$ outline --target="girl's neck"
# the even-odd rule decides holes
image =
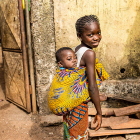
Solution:
[[[76,47],[75,50],[75,54],[80,48],[84,47],[88,47],[86,48],[92,49],[92,48],[81,41],[81,44]]]
[[[86,47],[90,49],[93,49],[91,47],[87,45],[83,42],[81,40],[81,45],[79,46],[84,47]]]

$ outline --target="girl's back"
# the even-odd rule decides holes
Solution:
[[[89,52],[87,50],[93,51],[92,50],[86,47],[82,47],[78,49],[78,46],[75,50],[75,51],[77,58],[77,67],[81,66],[85,66],[86,65],[84,61],[85,57],[84,54]]]
[[[99,129],[101,125],[102,115],[100,103],[99,97],[99,93],[96,81],[95,61],[96,55],[95,57],[95,52],[91,49],[98,47],[99,43],[101,39],[101,33],[100,26],[98,18],[94,15],[90,15],[88,16],[84,16],[77,20],[76,25],[77,36],[80,40],[81,42],[82,43],[75,48],[75,53],[77,54],[77,58],[78,62],[77,66],[84,66],[86,67],[88,82],[89,85],[88,86],[89,94],[93,103],[94,103],[95,107],[97,111],[97,115],[95,117],[95,122],[98,121],[98,124],[95,130],[97,130]]]

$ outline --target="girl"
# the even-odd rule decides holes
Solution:
[[[101,40],[101,31],[99,21],[96,15],[90,15],[89,16],[85,16],[78,19],[75,26],[76,26],[77,36],[81,41],[81,44],[79,45],[75,48],[75,52],[77,55],[77,67],[81,66],[85,66],[86,67],[88,82],[89,85],[88,86],[89,94],[94,105],[97,111],[97,113],[95,117],[94,124],[97,120],[98,124],[95,130],[96,131],[101,127],[102,117],[102,113],[100,104],[98,87],[96,81],[96,73],[97,73],[95,65],[96,64],[95,57],[96,59],[95,52],[91,49],[98,47],[99,43]],[[77,139],[83,140],[87,140],[88,138],[87,134],[88,122],[88,110],[87,103],[83,103],[80,105],[72,111],[71,111],[69,115],[68,115],[64,118],[68,126],[68,131],[70,136],[69,139],[72,140],[79,140]],[[105,78],[103,79],[107,79],[108,75],[106,72],[104,76]],[[79,120],[80,116],[82,116],[81,121]],[[77,122],[75,118],[79,118],[77,120]],[[82,112],[81,114],[79,113]]]
[[[75,52],[77,55],[77,61],[78,59],[77,67],[82,66],[86,66],[88,82],[89,83],[88,87],[90,96],[92,101],[94,104],[97,111],[97,113],[95,117],[94,124],[97,120],[98,122],[98,124],[95,130],[96,131],[100,128],[102,120],[102,113],[100,104],[98,87],[97,86],[95,73],[96,73],[95,69],[95,65],[96,61],[95,60],[96,56],[94,51],[91,49],[98,47],[99,43],[101,40],[101,31],[99,21],[96,15],[89,15],[89,16],[85,16],[78,19],[75,26],[76,26],[77,36],[80,40],[81,42],[82,43],[75,48]]]

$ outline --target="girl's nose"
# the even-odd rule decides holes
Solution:
[[[93,38],[94,42],[95,41],[99,39],[99,36],[98,35],[94,35]]]

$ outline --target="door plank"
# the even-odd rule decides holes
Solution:
[[[131,102],[136,103],[140,103],[140,100],[136,98],[131,98],[133,97],[129,98],[131,97],[122,97],[112,94],[107,94],[106,96],[110,98],[122,100]]]
[[[121,108],[114,110],[115,116],[123,116],[128,115],[135,114],[139,112],[140,112],[140,104],[136,105],[135,105]]]
[[[111,129],[121,129],[134,128],[140,128],[140,120],[136,119],[132,119],[129,121],[124,123],[113,125],[112,123],[111,127],[110,125]]]
[[[110,112],[114,114],[114,110],[118,108],[101,108],[102,112],[102,115],[106,115],[106,113]],[[97,112],[95,108],[88,108],[88,115],[96,115]]]
[[[126,134],[136,133],[140,133],[140,129],[134,129],[120,130],[111,130],[103,129],[103,128],[97,131],[89,129],[88,131],[89,137],[105,136],[108,135],[113,135]]]
[[[102,122],[101,127],[104,128],[112,126],[118,124],[116,125],[126,122],[127,122],[131,119],[127,116],[124,116],[120,117],[114,117],[106,118],[102,118]],[[91,121],[91,129],[95,128],[97,125],[97,123],[94,124],[93,122],[94,120],[93,118]]]

